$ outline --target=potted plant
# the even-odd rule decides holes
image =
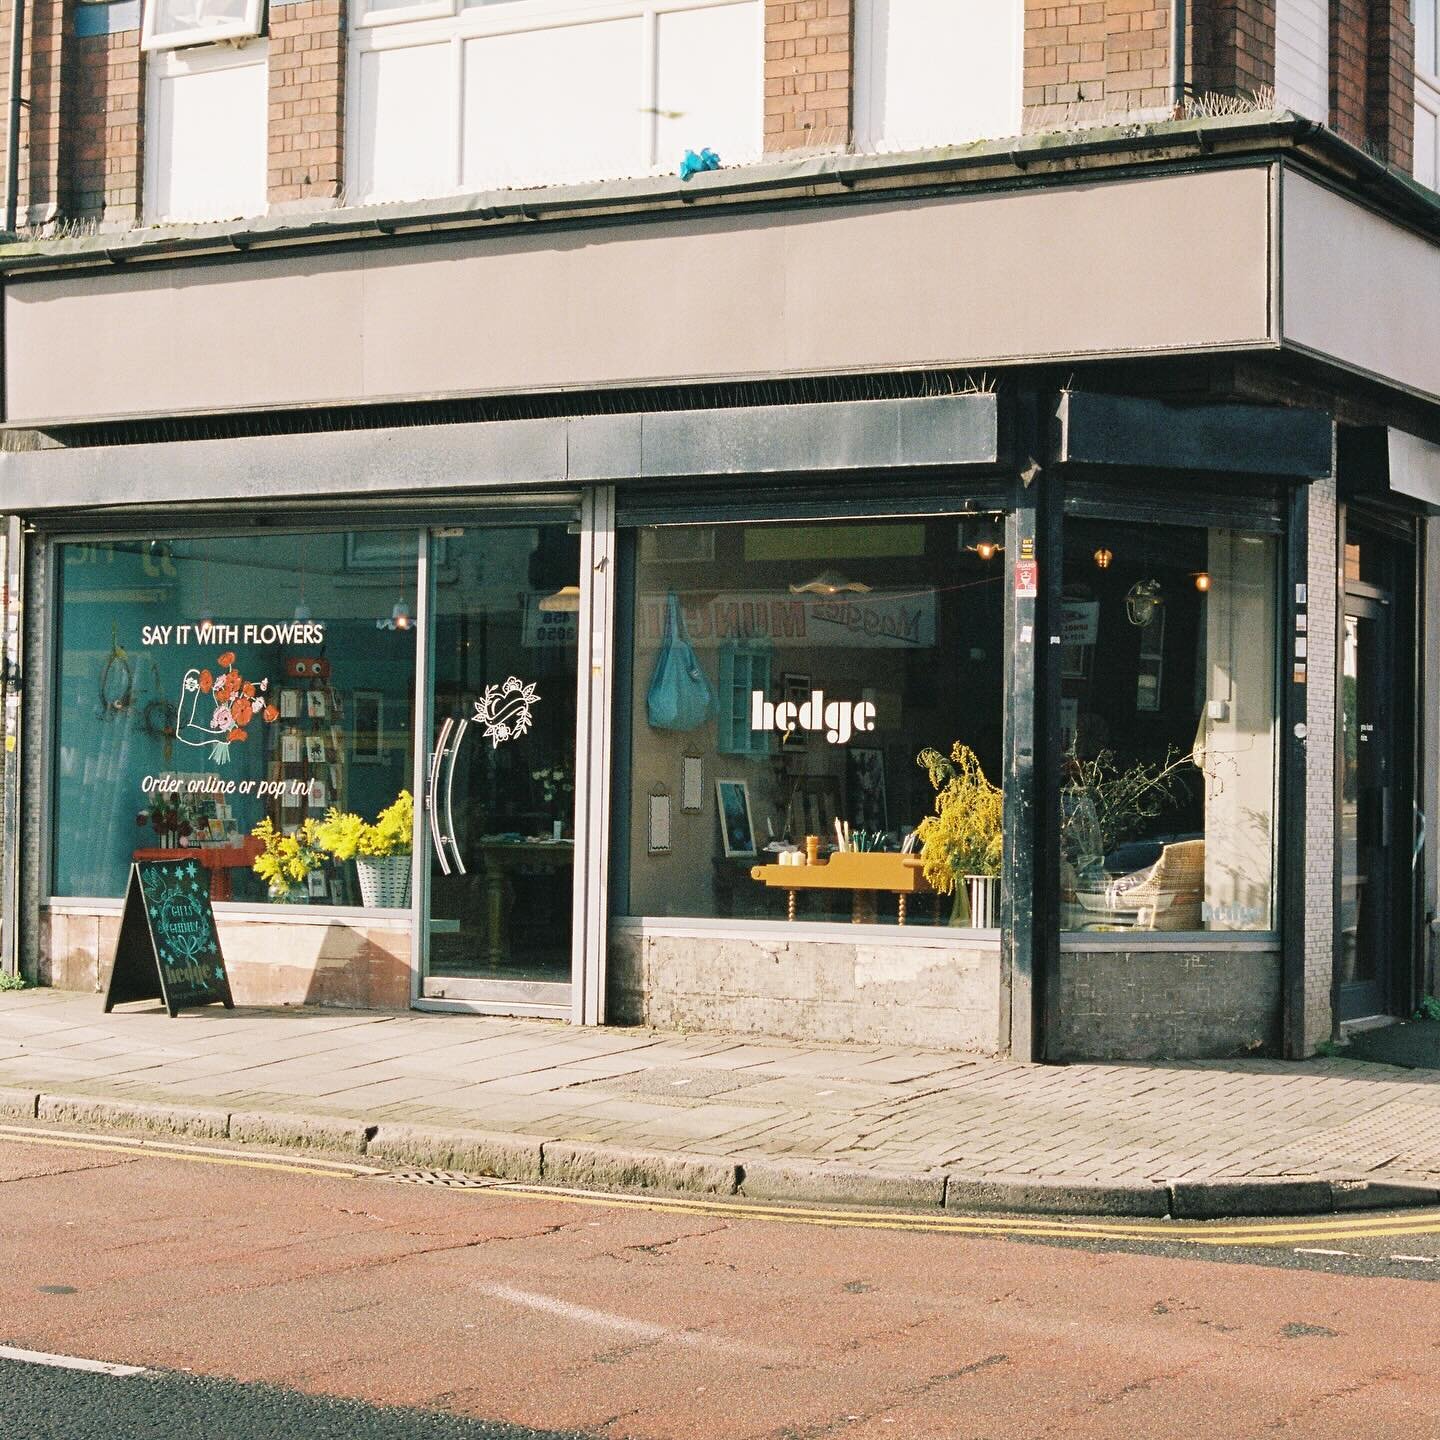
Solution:
[[[924,749],[917,758],[936,793],[933,815],[927,816],[917,828],[922,869],[927,881],[938,893],[955,895],[950,924],[986,928],[998,923],[997,893],[1003,842],[1003,792],[988,780],[973,749],[958,741],[953,744],[948,758],[933,748]]]
[[[318,835],[319,823],[313,819],[305,819],[294,833],[288,835],[278,830],[267,816],[250,833],[262,841],[264,847],[252,863],[253,870],[267,882],[271,898],[278,901],[296,901],[302,903],[308,900],[307,876],[323,867],[327,857]]]
[[[393,803],[380,812],[374,824],[365,822],[358,814],[331,808],[316,829],[320,845],[338,861],[355,860],[363,905],[372,908],[396,908],[408,905],[410,896],[412,842],[414,817],[412,795],[403,789]]]

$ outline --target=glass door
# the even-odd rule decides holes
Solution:
[[[422,824],[430,855],[422,952],[421,993],[426,999],[470,1001],[520,1014],[568,1013],[571,988],[580,541],[565,522],[529,525],[479,525],[433,532],[428,551],[430,727]]]
[[[1388,1010],[1392,940],[1394,845],[1396,834],[1390,635],[1387,608],[1381,601],[1350,595],[1346,600],[1342,661],[1341,881],[1340,952],[1340,1019],[1350,1020],[1383,1014]]]

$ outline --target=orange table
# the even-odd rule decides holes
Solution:
[[[794,866],[771,864],[752,867],[750,876],[768,886],[787,890],[787,920],[795,921],[797,891],[801,889],[852,890],[852,923],[873,923],[876,917],[875,892],[895,893],[897,897],[899,925],[907,924],[907,897],[916,894],[934,894],[933,889],[923,875],[920,857],[887,852],[852,852],[833,852],[827,861],[816,865]]]
[[[233,894],[231,871],[235,869],[248,869],[264,848],[263,841],[253,837],[246,837],[237,845],[204,845],[170,848],[157,847],[139,848],[131,852],[134,861],[157,861],[194,860],[210,873],[211,901],[229,901]]]

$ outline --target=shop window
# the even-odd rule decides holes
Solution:
[[[256,41],[239,47],[217,46],[159,54],[147,65],[145,212],[151,221],[206,221],[264,215],[267,205],[268,41]]]
[[[1272,537],[1240,531],[1078,520],[1066,524],[1062,635],[1061,920],[1067,930],[1089,932],[1266,931],[1274,925],[1273,855],[1276,778],[1276,542]]]
[[[214,539],[161,538],[57,546],[58,615],[52,812],[52,892],[58,897],[119,898],[135,854],[192,856],[209,871],[214,898],[263,903],[275,897],[251,866],[261,844],[250,833],[266,818],[287,835],[334,807],[372,821],[412,785],[417,536],[403,531],[311,534],[258,534]],[[360,905],[356,862],[324,860],[288,885],[287,903]]]
[[[859,147],[892,151],[1016,135],[1021,132],[1023,4],[1016,0],[857,0],[855,19],[855,139]]]
[[[635,536],[628,816],[628,912],[634,915],[926,925],[993,924],[999,853],[998,793],[1003,739],[1003,554],[998,516],[800,523],[701,525],[640,530]],[[991,801],[975,822],[994,843],[975,884],[942,894],[925,880],[916,828],[934,811],[936,796],[922,755],[949,755],[958,741],[977,757]]]
[[[352,35],[355,83],[351,122],[356,199],[373,202],[427,197],[480,189],[630,176],[677,169],[686,149],[712,148],[728,166],[757,158],[761,149],[762,8],[758,0],[486,0],[465,5],[371,1]]]

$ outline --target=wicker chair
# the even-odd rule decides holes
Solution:
[[[1203,839],[1166,844],[1154,864],[1112,881],[1105,891],[1105,906],[1118,922],[1124,916],[1135,929],[1187,931],[1200,929],[1201,925],[1205,862]]]

